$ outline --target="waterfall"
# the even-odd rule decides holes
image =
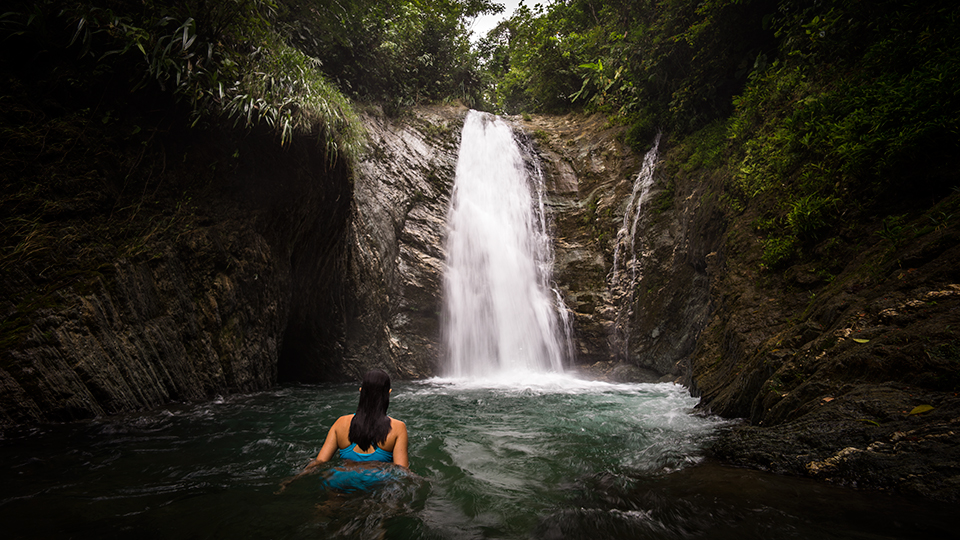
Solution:
[[[657,133],[652,148],[646,153],[640,170],[635,180],[630,198],[624,211],[622,226],[618,232],[614,250],[613,267],[610,277],[611,287],[618,309],[614,327],[615,331],[614,342],[621,346],[623,358],[629,357],[629,329],[633,306],[634,294],[640,263],[636,254],[636,231],[642,215],[641,211],[653,185],[661,134]],[[623,268],[620,268],[621,250],[628,247],[629,251]]]
[[[480,378],[513,372],[541,373],[562,370],[564,356],[563,333],[558,321],[558,297],[551,294],[553,258],[543,199],[543,178],[537,166],[530,175],[511,128],[501,118],[470,110],[463,126],[453,193],[448,214],[448,233],[446,241],[447,265],[444,276],[443,338],[447,362],[446,376]]]

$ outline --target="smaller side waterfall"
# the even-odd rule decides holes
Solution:
[[[636,238],[637,228],[642,216],[642,211],[654,182],[654,174],[658,157],[658,151],[661,134],[657,133],[652,148],[646,153],[640,170],[635,180],[630,198],[624,211],[622,227],[618,231],[614,252],[613,268],[609,278],[611,291],[618,309],[614,329],[614,346],[620,348],[623,359],[629,356],[629,323],[633,314],[634,289],[638,278],[641,262],[636,253]]]
[[[488,114],[470,110],[463,128],[453,193],[448,217],[447,266],[444,276],[443,335],[447,358],[446,376],[471,378],[488,377],[511,371],[535,372],[562,371],[564,349],[555,296],[550,293],[553,260],[542,195],[543,177],[528,174],[523,157],[512,130],[503,120]]]

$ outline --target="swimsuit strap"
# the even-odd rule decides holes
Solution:
[[[374,446],[374,451],[370,453],[361,453],[356,451],[356,443],[352,443],[350,446],[339,451],[340,457],[346,459],[354,461],[371,461],[392,462],[393,458],[393,452],[382,449],[378,446]]]

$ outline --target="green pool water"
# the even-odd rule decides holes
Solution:
[[[395,383],[389,413],[409,424],[411,468],[370,492],[345,495],[324,489],[322,478],[329,470],[299,479],[279,493],[280,483],[300,470],[316,454],[333,419],[356,408],[357,384],[295,386],[129,416],[3,432],[0,514],[4,538],[404,538],[416,539],[523,538],[946,538],[956,533],[957,519],[939,506],[714,465],[702,459],[703,449],[726,422],[694,413],[695,400],[681,387],[668,384],[615,385],[582,381],[559,375],[541,375],[526,383],[507,380],[486,383],[443,380]]]

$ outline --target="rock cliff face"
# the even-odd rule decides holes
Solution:
[[[3,424],[80,418],[156,406],[169,401],[205,399],[222,393],[263,389],[276,383],[278,360],[287,334],[297,339],[297,329],[287,327],[292,313],[305,310],[297,289],[312,279],[324,284],[322,295],[335,296],[339,279],[329,261],[337,261],[349,210],[349,184],[345,169],[329,169],[311,141],[301,141],[282,149],[271,134],[224,131],[184,133],[180,144],[140,153],[134,172],[148,172],[135,193],[152,193],[152,199],[140,198],[132,208],[116,208],[117,178],[107,169],[73,180],[73,167],[90,166],[85,157],[56,154],[55,171],[39,170],[34,173],[68,176],[40,199],[24,191],[6,192],[7,210],[33,220],[34,235],[20,239],[21,252],[4,258],[2,281],[3,340],[0,349],[0,420]],[[100,151],[114,161],[129,158],[123,143]],[[43,208],[74,208],[48,218],[29,211],[37,203]],[[198,182],[194,170],[212,170],[216,163],[226,163],[223,171]],[[90,185],[100,185],[100,192],[89,192]],[[326,320],[336,320],[336,312],[329,312]],[[181,163],[165,167],[168,158]],[[8,178],[7,189],[19,185]],[[110,136],[93,132],[93,138]]]
[[[218,393],[258,390],[282,381],[352,380],[374,365],[408,379],[438,374],[444,230],[465,108],[450,107],[418,108],[395,120],[371,113],[363,118],[369,134],[368,152],[352,171],[329,167],[307,140],[282,149],[266,134],[199,134],[174,151],[184,164],[141,186],[162,198],[152,214],[137,216],[152,234],[133,235],[95,204],[80,219],[56,223],[82,231],[64,241],[79,258],[25,257],[23,266],[5,265],[6,317],[2,373],[4,423],[75,418],[155,406],[170,400],[204,399]],[[534,136],[547,174],[556,236],[556,280],[572,313],[580,364],[623,380],[674,379],[686,373],[684,366],[704,318],[708,245],[689,240],[696,232],[684,211],[661,212],[645,218],[648,230],[634,249],[640,254],[636,290],[626,291],[610,279],[619,230],[642,158],[624,148],[602,117],[540,117],[516,124]],[[105,228],[134,238],[136,249],[123,248],[118,241],[99,250],[89,249],[94,214]],[[230,163],[198,187],[188,177],[201,163]],[[649,200],[672,188],[659,176]],[[156,154],[141,169],[161,166],[167,155]],[[57,194],[64,201],[76,201],[76,189]],[[104,185],[116,181],[105,174]]]
[[[555,277],[573,314],[582,371],[618,380],[680,379],[702,398],[701,409],[750,423],[723,433],[712,453],[726,462],[872,489],[881,489],[951,501],[960,500],[960,346],[955,333],[960,324],[960,237],[954,217],[960,210],[960,194],[955,191],[913,198],[910,193],[891,193],[883,208],[845,219],[843,226],[820,238],[811,257],[788,269],[773,271],[761,265],[763,239],[754,226],[763,215],[753,204],[735,212],[724,194],[725,171],[694,166],[688,157],[696,150],[669,140],[661,141],[657,167],[633,237],[636,262],[624,256],[624,215],[634,210],[632,187],[642,160],[618,143],[618,129],[606,127],[602,117],[531,117],[522,124],[537,140],[549,174],[557,237]],[[630,269],[629,288],[617,279],[616,266]]]
[[[284,303],[279,288],[285,277],[270,264],[270,250],[262,237],[248,230],[208,228],[190,232],[180,245],[169,247],[150,261],[122,259],[100,268],[101,275],[83,284],[83,290],[69,289],[56,292],[55,306],[38,309],[36,322],[20,338],[20,346],[6,350],[1,388],[6,421],[73,418],[160,405],[174,399],[201,399],[228,389],[251,390],[267,387],[275,380],[275,364]],[[26,273],[19,273],[11,280],[21,286],[30,282]]]
[[[635,381],[677,380],[689,377],[689,362],[710,311],[710,266],[715,264],[723,226],[721,216],[705,195],[710,185],[695,182],[679,184],[661,170],[663,154],[651,151],[648,166],[654,177],[642,201],[634,199],[635,184],[643,168],[644,157],[621,144],[622,128],[608,127],[606,117],[574,114],[565,116],[534,116],[523,122],[524,129],[533,134],[548,174],[552,209],[557,227],[555,277],[572,312],[580,367],[598,376]],[[633,215],[640,217],[634,226]]]
[[[205,399],[223,393],[264,389],[284,380],[301,382],[354,380],[375,365],[403,378],[427,377],[437,372],[443,233],[465,108],[422,108],[391,121],[378,114],[363,117],[370,136],[369,150],[353,172],[328,163],[313,140],[301,139],[283,148],[271,134],[225,131],[183,133],[183,145],[140,156],[136,168],[147,176],[136,192],[152,193],[157,202],[136,201],[135,211],[117,211],[112,196],[84,199],[89,182],[100,182],[109,193],[120,182],[108,171],[98,178],[84,177],[62,186],[39,202],[25,191],[7,193],[7,208],[16,213],[31,205],[83,207],[69,216],[60,213],[36,224],[34,235],[23,238],[19,255],[2,260],[3,318],[0,371],[0,424],[74,419],[157,406],[170,401]],[[117,161],[132,158],[121,143],[103,153]],[[192,175],[205,168],[215,172],[200,182]],[[69,159],[57,171],[72,173]],[[166,167],[170,154],[182,165]]]
[[[45,158],[22,163],[23,174],[54,180],[33,184],[4,178],[4,225],[15,245],[0,258],[0,424],[80,418],[269,387],[279,381],[353,381],[369,367],[381,367],[399,377],[416,378],[439,374],[443,236],[464,114],[463,107],[428,107],[391,120],[372,113],[363,118],[371,139],[367,153],[352,171],[329,165],[311,140],[281,148],[269,134],[222,131],[184,135],[179,143],[146,151],[119,142],[90,153],[109,156],[109,163],[67,158],[53,128],[46,140],[13,152]],[[600,115],[515,117],[515,126],[533,138],[546,175],[555,239],[555,280],[571,315],[579,369],[593,376],[626,381],[679,380],[689,385],[705,410],[750,422],[721,436],[714,455],[730,463],[955,501],[960,493],[960,369],[956,328],[960,327],[960,234],[951,215],[960,214],[960,193],[943,194],[934,204],[898,202],[895,229],[883,217],[854,220],[813,248],[817,257],[777,273],[760,266],[761,240],[752,225],[760,216],[753,207],[736,214],[723,199],[724,172],[703,170],[686,162],[690,149],[665,137],[646,161],[655,167],[647,187],[636,184],[646,157],[621,145],[621,131]]]
[[[403,378],[423,378],[438,374],[440,355],[440,321],[445,220],[456,166],[460,132],[467,109],[462,107],[425,107],[413,109],[399,119],[389,119],[379,115],[364,116],[364,123],[369,134],[368,152],[356,168],[351,215],[344,243],[347,247],[347,262],[342,269],[346,287],[339,301],[345,321],[344,331],[324,353],[311,355],[300,363],[291,377],[296,380],[356,380],[369,368],[378,367]],[[317,327],[307,334],[319,335],[324,329]]]
[[[693,379],[704,409],[726,416],[746,418],[750,423],[724,434],[713,451],[728,462],[784,473],[808,476],[847,485],[919,495],[949,501],[960,500],[960,348],[955,329],[960,325],[960,238],[953,226],[930,227],[931,219],[960,206],[957,193],[945,196],[931,208],[899,206],[896,215],[913,216],[901,232],[911,238],[885,238],[871,232],[885,230],[880,218],[841,228],[815,248],[821,256],[779,272],[761,271],[758,241],[748,225],[755,217],[750,209],[730,221],[723,271],[718,273],[713,292],[715,311],[699,342],[693,365]],[[905,196],[902,204],[914,204]]]

